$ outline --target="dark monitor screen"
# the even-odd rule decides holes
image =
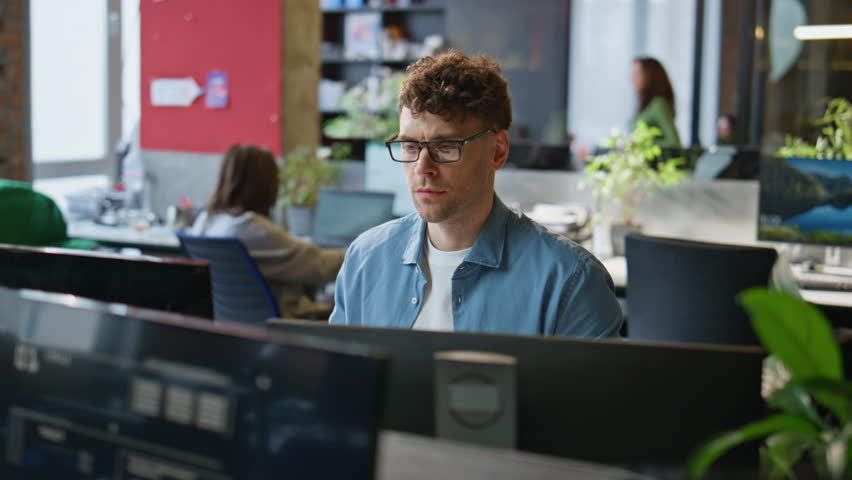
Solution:
[[[417,331],[412,330],[331,326],[302,321],[274,320],[269,327],[275,332],[323,336],[332,339],[374,344],[388,350],[393,358],[390,368],[384,424],[385,428],[424,435],[433,435],[435,420],[433,409],[434,387],[433,353],[448,350],[477,350],[511,355],[517,358],[517,447],[521,450],[606,463],[615,463],[633,468],[648,465],[682,466],[689,453],[700,443],[712,435],[760,418],[764,413],[764,405],[759,393],[763,353],[759,348],[643,343],[614,340],[598,341],[579,339]],[[733,462],[750,465],[756,458],[756,452],[745,449],[731,458]]]
[[[0,430],[6,430],[5,466],[0,478],[81,480],[102,479],[136,479],[257,480],[274,478],[373,479],[376,438],[385,360],[362,347],[337,345],[317,339],[279,336],[272,342],[265,330],[230,324],[221,324],[90,301],[72,296],[22,290],[13,310],[4,310],[0,322],[0,365],[15,367],[12,375],[3,377],[5,400]]]
[[[844,160],[829,160],[805,158],[786,158],[768,157],[762,159],[759,177],[760,184],[758,238],[767,241],[777,241],[838,246],[852,246],[852,162]]]
[[[312,241],[320,246],[339,247],[346,247],[359,235],[373,227],[388,221],[394,218],[392,211],[394,202],[394,193],[334,189],[323,189],[319,192],[312,235]]]
[[[574,168],[571,163],[572,153],[569,145],[553,145],[534,143],[511,142],[507,162],[519,168],[562,170],[573,170]]]
[[[10,288],[31,289],[77,295],[102,301],[128,304],[153,309],[211,318],[213,314],[209,264],[203,262],[180,258],[168,258],[145,256],[133,257],[112,253],[44,247],[34,247],[0,244],[0,285]]]

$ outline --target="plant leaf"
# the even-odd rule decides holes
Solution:
[[[843,379],[843,372],[840,350],[835,340],[830,324],[815,307],[800,299],[783,292],[759,288],[753,288],[739,295],[739,300],[750,315],[753,327],[765,348],[785,364],[790,370],[794,379],[804,379],[814,377],[823,377],[831,379]]]
[[[778,432],[784,432],[790,434],[796,433],[808,437],[816,438],[818,434],[817,428],[807,420],[799,416],[786,413],[781,413],[746,425],[737,430],[727,432],[713,438],[699,447],[691,454],[687,464],[687,475],[689,479],[700,479],[710,466],[721,456],[735,446]]]
[[[812,446],[816,440],[811,436],[781,432],[769,436],[766,441],[766,445],[761,450],[761,470],[769,480],[774,480],[784,478],[796,478],[792,468]]]
[[[772,396],[766,402],[771,406],[798,415],[809,420],[814,424],[822,428],[827,428],[827,426],[815,409],[808,396],[808,392],[798,383],[791,382],[790,384],[772,394]]]
[[[812,393],[826,393],[836,395],[848,401],[852,402],[852,382],[844,380],[837,380],[817,377],[802,380],[797,383],[807,390]]]

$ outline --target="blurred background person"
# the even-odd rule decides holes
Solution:
[[[187,232],[193,236],[236,237],[245,245],[278,301],[282,317],[295,318],[312,315],[328,317],[332,306],[316,304],[306,296],[306,287],[334,281],[344,258],[345,249],[322,249],[312,244],[295,239],[282,228],[270,220],[270,211],[276,203],[278,192],[278,167],[273,156],[269,151],[250,145],[234,145],[227,150],[221,165],[216,188],[206,208]]]
[[[680,138],[674,121],[675,115],[674,93],[668,76],[663,66],[658,60],[648,57],[640,57],[633,61],[632,82],[638,101],[637,113],[630,125],[631,132],[638,122],[642,121],[661,130],[662,136],[657,139],[658,144],[665,147],[681,147]]]
[[[717,122],[717,145],[735,145],[735,135],[736,121],[734,116],[729,114],[721,115]]]

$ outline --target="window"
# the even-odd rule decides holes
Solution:
[[[105,188],[113,182],[117,171],[117,148],[120,138],[129,139],[139,116],[139,0],[90,0],[69,2],[65,0],[32,0],[29,7],[30,59],[31,140],[34,184],[36,188],[52,197],[60,206],[66,206],[64,196],[96,186]]]
[[[696,0],[579,0],[572,2],[569,79],[569,127],[581,145],[595,146],[615,129],[625,132],[636,113],[636,97],[630,82],[633,59],[640,56],[656,57],[666,69],[675,93],[676,123],[683,144],[688,144],[692,110],[695,21]]]

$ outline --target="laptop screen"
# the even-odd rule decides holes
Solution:
[[[324,243],[345,246],[366,230],[390,220],[394,218],[392,212],[394,193],[359,191],[335,189],[322,189],[319,194],[314,221],[312,240],[320,246]]]

